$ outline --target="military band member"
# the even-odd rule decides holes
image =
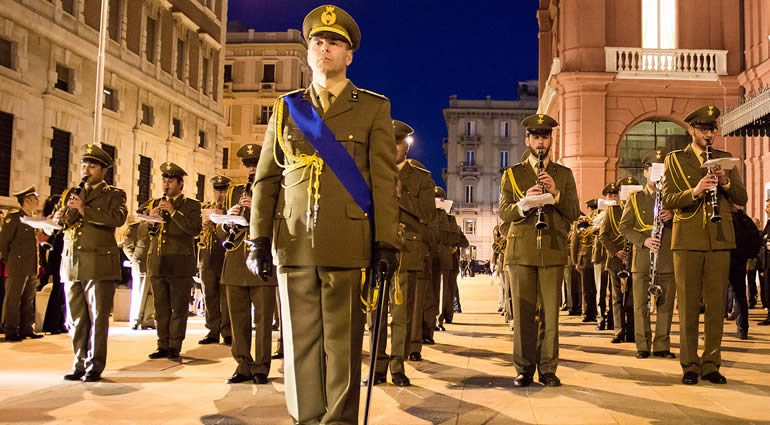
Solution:
[[[445,331],[444,323],[452,324],[454,313],[459,302],[459,296],[457,282],[457,277],[459,273],[459,259],[460,249],[468,246],[468,242],[465,238],[458,224],[455,216],[451,214],[445,214],[445,220],[439,221],[439,227],[441,242],[440,260],[441,278],[441,298],[440,311],[437,324],[437,330]]]
[[[272,276],[265,279],[250,272],[246,265],[248,228],[238,228],[226,227],[219,225],[218,230],[220,239],[228,239],[232,242],[225,254],[222,281],[226,291],[233,337],[232,354],[238,365],[236,371],[225,383],[232,384],[250,382],[266,385],[271,363],[272,320],[276,302],[275,294],[276,278]],[[252,190],[248,183],[232,186],[227,194],[225,206],[229,215],[238,215],[251,218]],[[248,170],[250,176],[255,174],[260,155],[261,146],[254,144],[245,144],[238,150],[237,155]],[[252,329],[254,329],[254,352],[252,357]],[[254,181],[252,176],[248,181]]]
[[[635,341],[637,349],[636,357],[641,359],[649,357],[651,350],[654,356],[666,358],[675,358],[674,354],[670,352],[670,330],[676,292],[671,244],[673,214],[668,210],[660,206],[659,218],[664,225],[661,238],[652,238],[652,232],[655,221],[654,210],[657,193],[656,183],[650,180],[652,163],[663,163],[663,150],[653,150],[644,156],[642,161],[647,182],[643,190],[632,193],[626,202],[619,226],[621,232],[633,245],[632,275]],[[651,278],[651,250],[656,254],[656,282],[663,290],[662,296],[655,300],[656,306],[656,321],[654,338],[651,330],[649,300],[649,286]]]
[[[681,343],[680,360],[684,373],[682,383],[687,384],[696,384],[700,376],[712,383],[723,384],[727,381],[719,371],[721,363],[721,348],[729,271],[730,250],[735,248],[735,238],[730,211],[731,204],[745,205],[748,197],[744,186],[736,169],[726,170],[715,166],[710,173],[701,166],[711,150],[714,158],[731,157],[728,152],[712,150],[711,144],[717,129],[717,118],[721,112],[715,106],[709,105],[692,112],[685,118],[692,141],[686,148],[669,153],[665,160],[665,179],[663,189],[663,205],[674,212],[672,247],[681,329]],[[704,324],[704,351],[701,359],[698,355],[698,327],[701,302],[705,305]],[[711,217],[716,212],[712,205],[712,199],[717,206],[722,218],[721,222],[712,222]]]
[[[130,318],[133,330],[142,329],[155,329],[154,318],[154,303],[150,283],[146,280],[147,264],[147,255],[150,241],[148,223],[132,216],[129,220],[128,230],[121,246],[127,258],[131,261],[132,275]]]
[[[597,314],[596,285],[594,279],[594,271],[592,262],[594,242],[596,236],[592,228],[592,217],[594,209],[591,209],[587,202],[586,204],[589,208],[589,213],[580,217],[577,226],[576,237],[572,239],[570,248],[572,257],[574,261],[576,269],[580,275],[582,302],[582,308],[584,316],[582,322],[595,322]]]
[[[142,208],[148,210],[150,215],[163,217],[164,223],[151,225],[151,239],[148,257],[148,276],[151,283],[154,297],[158,342],[157,350],[147,356],[152,359],[165,358],[178,359],[186,332],[188,306],[193,285],[193,277],[196,273],[195,240],[202,230],[201,203],[182,194],[186,172],[172,161],[161,164],[163,198],[151,199]]]
[[[10,211],[7,215],[0,234],[0,259],[7,264],[8,276],[5,281],[5,295],[3,299],[2,318],[3,324],[0,328],[4,329],[7,341],[20,341],[26,338],[37,339],[43,336],[34,333],[35,311],[34,305],[36,289],[38,283],[38,254],[37,237],[38,231],[21,222],[21,218],[33,216],[40,203],[36,189],[34,185],[24,190],[14,194],[20,205],[20,209]]]
[[[252,248],[249,257],[250,269],[265,278],[270,274],[273,261],[270,249],[272,244],[278,276],[283,321],[286,398],[289,413],[297,423],[358,423],[364,317],[362,310],[362,285],[370,266],[389,279],[396,270],[398,259],[398,202],[396,196],[395,146],[389,101],[384,97],[356,87],[345,76],[360,41],[360,32],[353,18],[345,11],[335,6],[321,6],[308,13],[303,24],[303,34],[308,43],[308,61],[313,73],[312,86],[283,96],[277,100],[266,134],[256,174],[250,232]]]
[[[203,228],[198,245],[198,267],[203,288],[205,308],[205,320],[208,333],[202,340],[198,341],[199,344],[214,344],[219,343],[221,334],[226,345],[232,345],[232,337],[227,298],[220,286],[220,282],[225,254],[225,249],[222,244],[223,240],[216,232],[216,225],[210,221],[207,214],[203,216]],[[225,201],[231,181],[227,176],[217,175],[210,179],[213,189],[214,199],[202,205],[202,210],[209,210],[215,214],[222,214],[226,212]]]
[[[596,297],[600,319],[596,330],[604,330],[608,329],[608,323],[612,325],[612,320],[607,319],[611,314],[608,308],[607,296],[609,276],[605,268],[606,256],[606,252],[599,238],[595,236],[592,251],[592,260],[594,275],[594,279],[596,290]],[[598,234],[598,229],[595,223],[601,223],[605,214],[603,210],[598,210],[598,199],[592,199],[586,203],[592,211],[591,216],[592,222],[592,226],[595,230],[594,235]]]
[[[80,172],[85,181],[84,187],[78,196],[70,189],[62,194],[61,202],[65,208],[60,208],[53,218],[65,228],[64,250],[62,255],[61,274],[64,281],[74,354],[73,372],[64,376],[65,380],[99,381],[106,364],[109,317],[112,309],[115,286],[121,278],[120,258],[114,230],[123,225],[127,215],[125,191],[108,185],[104,180],[108,170],[113,166],[113,159],[97,145],[88,144],[83,147]]]
[[[610,276],[614,333],[611,343],[634,342],[633,292],[631,270],[631,245],[620,232],[619,225],[623,212],[623,205],[617,204],[608,207],[599,232],[599,238],[606,251],[608,268]],[[638,185],[637,181],[630,176],[621,179],[614,185],[621,191],[623,185]],[[625,273],[628,277],[620,277]]]
[[[606,323],[605,330],[615,330],[615,310],[613,307],[613,289],[610,275],[620,269],[616,267],[620,260],[616,257],[608,254],[607,249],[602,243],[601,238],[597,237],[595,247],[598,247],[601,252],[601,258],[603,258],[602,266],[602,284],[599,296],[605,305],[606,317]],[[602,196],[605,201],[619,203],[620,199],[619,193],[621,188],[615,182],[611,182],[604,187],[602,191]],[[602,225],[607,216],[607,207],[601,213],[601,219],[598,226]],[[609,270],[611,266],[614,270]]]
[[[423,344],[428,345],[434,344],[434,334],[436,330],[444,330],[437,327],[437,319],[440,311],[441,297],[441,253],[443,249],[441,242],[440,223],[446,220],[446,211],[438,206],[434,209],[433,219],[428,223],[426,234],[430,258],[429,262],[430,266],[430,281],[424,293],[424,308],[422,332],[423,338]],[[444,190],[438,186],[434,186],[434,204],[445,200],[446,195]]]
[[[521,125],[527,129],[526,143],[530,152],[528,159],[506,170],[507,179],[502,184],[499,214],[502,221],[511,223],[507,240],[505,260],[512,282],[515,329],[513,351],[515,368],[518,374],[513,383],[516,387],[525,387],[532,383],[535,371],[539,371],[539,380],[548,387],[562,385],[555,373],[558,365],[558,331],[560,288],[569,251],[565,240],[571,224],[580,214],[576,187],[572,171],[568,168],[545,159],[543,169],[538,173],[538,154],[543,154],[547,159],[550,150],[552,128],[558,125],[554,119],[544,114],[534,114],[524,119]],[[522,198],[535,196],[550,192],[556,203],[542,207],[543,218],[536,207],[524,211],[518,203]],[[541,218],[549,225],[546,229],[536,229],[536,223]],[[538,309],[540,321],[535,320]]]

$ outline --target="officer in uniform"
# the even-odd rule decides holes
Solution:
[[[365,318],[362,309],[362,283],[366,283],[369,266],[389,280],[397,268],[399,239],[394,136],[389,101],[383,96],[355,87],[345,76],[360,41],[360,32],[353,18],[341,8],[326,5],[315,9],[308,14],[303,24],[303,33],[308,43],[308,61],[313,72],[312,86],[278,98],[266,133],[256,174],[250,224],[251,248],[248,261],[251,270],[265,278],[272,272],[271,244],[277,266],[283,324],[286,400],[289,413],[297,423],[356,423],[358,418],[361,372],[361,351]]]
[[[442,331],[446,329],[438,327],[438,317],[440,312],[441,302],[442,260],[442,256],[446,249],[442,241],[441,224],[447,221],[447,212],[442,208],[438,207],[438,203],[444,201],[446,197],[445,191],[440,186],[434,186],[434,201],[436,205],[434,217],[428,224],[427,234],[429,235],[430,269],[431,273],[430,278],[430,284],[425,295],[425,302],[426,302],[423,325],[423,343],[427,345],[431,345],[435,343],[434,338],[434,334],[436,330]]]
[[[575,237],[571,241],[571,255],[575,264],[575,269],[579,272],[581,285],[582,303],[582,309],[584,314],[583,323],[596,321],[597,312],[596,289],[593,266],[591,262],[595,236],[591,226],[591,213],[581,216],[578,224],[582,222],[582,226],[577,224]]]
[[[441,242],[441,255],[440,259],[441,279],[441,310],[438,319],[437,330],[445,331],[444,323],[451,324],[456,307],[456,300],[459,305],[459,296],[457,284],[457,277],[459,273],[459,250],[463,247],[468,247],[468,242],[463,235],[455,216],[450,214],[445,214],[445,220],[439,222],[439,226]]]
[[[650,180],[652,163],[663,163],[663,150],[654,150],[643,156],[644,174],[647,181],[644,189],[631,194],[625,204],[619,227],[625,239],[633,243],[632,277],[633,293],[635,341],[637,349],[636,357],[641,359],[649,357],[651,350],[654,357],[675,358],[674,354],[670,352],[670,330],[676,293],[671,242],[673,213],[660,205],[659,218],[664,225],[660,239],[652,237],[652,232],[656,219],[654,215],[655,204],[658,193],[655,182]],[[654,338],[651,330],[649,302],[649,288],[651,277],[651,250],[656,254],[656,284],[662,288],[663,294],[655,300],[656,308],[656,321]]]
[[[88,144],[83,146],[81,158],[81,175],[86,181],[79,195],[70,190],[65,191],[61,198],[62,206],[54,216],[54,220],[59,222],[65,231],[64,247],[61,266],[61,276],[64,281],[74,354],[73,372],[64,376],[65,380],[99,381],[106,363],[109,316],[112,310],[115,287],[121,276],[120,256],[115,236],[115,229],[123,225],[127,215],[125,191],[108,185],[104,180],[108,170],[113,166],[113,159],[97,145]]]
[[[231,345],[232,341],[229,312],[226,296],[220,290],[220,282],[225,254],[225,249],[222,245],[222,240],[216,232],[216,225],[210,221],[208,215],[203,216],[203,229],[200,236],[198,246],[198,266],[204,293],[206,327],[208,331],[207,335],[197,343],[202,344],[217,344],[221,335],[226,345]],[[214,199],[202,205],[202,210],[208,210],[216,214],[225,214],[225,200],[231,181],[227,176],[218,175],[211,178],[210,181],[213,187]]]
[[[155,329],[154,320],[154,303],[149,283],[146,278],[147,266],[147,256],[150,240],[148,229],[148,223],[130,216],[127,233],[122,244],[122,248],[127,258],[131,261],[132,275],[130,318],[133,330],[142,329]]]
[[[623,212],[623,205],[616,204],[608,207],[599,232],[599,238],[606,251],[607,261],[607,266],[610,276],[614,335],[611,343],[634,342],[633,292],[631,270],[631,253],[630,246],[620,231],[619,225]],[[618,191],[625,185],[638,185],[637,181],[630,176],[620,179],[615,185]],[[625,273],[629,274],[624,279],[619,276]]]
[[[717,131],[717,120],[720,110],[711,104],[690,113],[685,119],[693,142],[684,149],[673,151],[666,156],[663,195],[664,208],[674,211],[672,247],[681,327],[681,342],[680,361],[684,372],[682,383],[687,384],[697,384],[699,376],[712,383],[723,384],[727,381],[719,371],[721,363],[721,347],[729,272],[730,250],[735,248],[735,238],[730,211],[731,204],[745,206],[748,196],[737,169],[726,170],[718,167],[713,167],[711,172],[701,166],[711,150],[713,158],[723,158],[732,156],[728,152],[712,150],[711,143]],[[704,350],[702,359],[698,355],[698,329],[701,304],[705,305],[704,326]],[[711,204],[712,192],[722,218],[721,222],[712,222],[710,218],[715,212]]]
[[[607,293],[607,289],[609,281],[609,277],[604,265],[606,261],[606,253],[598,237],[594,237],[594,243],[592,249],[592,260],[594,275],[594,280],[596,288],[596,296],[600,318],[599,324],[597,326],[597,330],[606,330],[608,322]],[[595,236],[598,235],[598,227],[595,227],[595,223],[601,222],[604,216],[604,211],[598,209],[598,199],[592,199],[586,203],[592,211],[591,218]]]
[[[230,226],[218,226],[219,238],[230,241],[225,254],[222,281],[226,291],[233,337],[232,354],[238,365],[236,371],[225,383],[232,384],[250,382],[261,384],[267,383],[271,363],[272,319],[276,306],[275,289],[277,282],[274,276],[264,279],[251,273],[245,264],[249,246],[243,242],[248,239],[248,228],[238,228]],[[259,160],[261,146],[254,144],[245,144],[238,150],[237,155],[249,172],[249,182],[232,186],[227,193],[225,207],[230,215],[240,215],[251,219],[252,191],[251,183]],[[254,331],[254,356],[251,355],[252,339],[252,327]]]
[[[537,156],[540,152],[547,158],[550,150],[552,128],[558,125],[554,119],[544,114],[533,114],[523,120],[521,125],[527,129],[526,143],[531,153],[528,159],[506,170],[506,178],[501,186],[500,219],[511,224],[507,237],[505,260],[512,282],[515,329],[513,351],[514,365],[518,374],[513,383],[517,388],[531,385],[536,368],[539,373],[539,380],[547,386],[560,386],[560,381],[555,373],[558,365],[558,329],[560,290],[564,269],[569,253],[566,238],[570,225],[580,215],[580,210],[574,177],[570,169],[546,159],[543,170],[537,175]],[[554,197],[555,204],[542,206],[542,211],[548,228],[538,230],[535,225],[538,220],[538,208],[524,209],[518,204],[523,198],[542,195],[545,191]]]
[[[193,281],[193,275],[196,274],[195,239],[200,233],[202,228],[201,203],[182,194],[186,172],[173,162],[165,162],[160,167],[163,180],[163,198],[149,200],[142,208],[149,211],[150,215],[163,217],[163,223],[151,225],[151,239],[148,257],[148,274],[152,287],[154,298],[158,340],[157,350],[149,355],[151,359],[179,357],[187,326],[188,308]]]
[[[37,231],[31,227],[21,222],[21,217],[31,217],[39,206],[39,198],[34,185],[24,190],[14,194],[20,205],[20,209],[10,211],[6,217],[0,233],[0,259],[7,264],[8,276],[5,281],[5,296],[3,300],[2,319],[7,341],[20,341],[27,337],[34,339],[43,337],[34,333],[35,310],[34,305],[36,288],[39,282],[37,277],[38,269]]]

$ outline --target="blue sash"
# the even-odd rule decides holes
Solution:
[[[357,204],[372,222],[373,220],[373,204],[371,190],[356,164],[354,160],[332,132],[325,124],[322,118],[308,101],[303,101],[303,92],[298,92],[283,96],[289,113],[300,130],[323,160],[331,169]]]

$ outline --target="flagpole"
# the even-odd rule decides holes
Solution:
[[[102,139],[102,121],[103,109],[104,87],[104,73],[107,38],[108,12],[109,0],[101,0],[101,8],[97,62],[96,89],[95,98],[94,121],[94,127],[92,144],[100,146]]]

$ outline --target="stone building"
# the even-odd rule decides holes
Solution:
[[[161,177],[158,167],[167,160],[177,163],[188,172],[184,191],[187,196],[205,198],[211,190],[207,181],[221,167],[224,132],[222,98],[224,50],[222,44],[226,32],[227,0],[109,0],[104,88],[103,119],[103,147],[115,157],[116,165],[107,181],[127,191],[130,212],[150,196],[159,196]],[[26,0],[4,2],[0,12],[0,205],[13,206],[17,203],[9,194],[35,183],[41,196],[60,193],[79,181],[79,154],[81,146],[93,141],[93,129],[100,0]]]
[[[247,175],[236,155],[237,151],[243,144],[252,143],[262,144],[268,121],[272,113],[274,102],[278,96],[309,85],[311,80],[311,71],[307,62],[307,46],[299,30],[291,29],[286,32],[256,32],[251,29],[247,31],[231,29],[227,34],[224,75],[224,102],[226,126],[224,136],[224,173],[238,182],[246,181]]]
[[[444,141],[444,148],[447,159],[447,165],[443,177],[447,185],[447,198],[454,201],[452,211],[470,243],[470,248],[462,255],[482,261],[492,260],[492,234],[494,226],[498,223],[497,210],[499,206],[501,171],[518,162],[526,148],[524,139],[525,131],[519,121],[536,111],[537,105],[537,81],[519,82],[518,91],[519,99],[507,101],[493,100],[489,97],[485,100],[461,100],[451,95],[448,108],[443,110],[449,136]]]

